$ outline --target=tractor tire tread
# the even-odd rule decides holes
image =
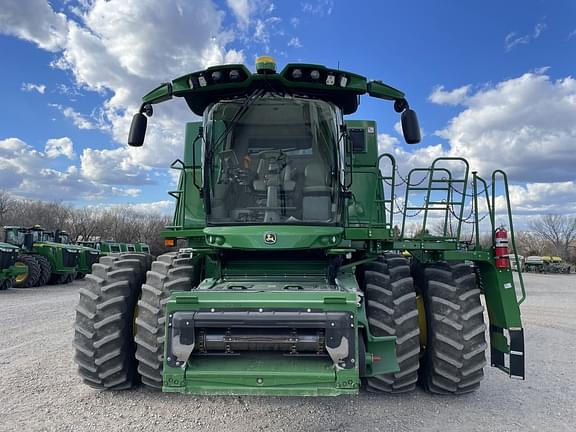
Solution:
[[[158,256],[156,261],[152,263],[151,269],[147,274],[146,282],[142,287],[142,295],[138,303],[138,311],[135,322],[136,326],[135,340],[136,346],[136,357],[138,361],[138,371],[141,376],[143,384],[152,389],[162,389],[162,380],[164,341],[165,303],[173,290],[189,290],[193,287],[195,270],[190,257],[175,253],[169,253]]]
[[[387,253],[377,261],[363,266],[360,278],[365,288],[366,304],[368,320],[371,333],[377,336],[396,336],[396,354],[400,368],[398,372],[384,374],[365,378],[366,390],[373,392],[402,393],[414,390],[418,377],[420,347],[419,342],[419,333],[418,312],[416,302],[416,295],[409,265],[405,258],[397,254]]]
[[[17,258],[17,262],[19,261],[25,264],[28,268],[28,276],[22,283],[15,282],[13,287],[22,288],[27,288],[36,287],[40,278],[41,274],[41,268],[39,263],[33,255],[21,255]]]
[[[440,262],[424,265],[414,261],[412,271],[416,282],[423,295],[426,311],[428,339],[426,352],[421,370],[421,379],[426,389],[431,393],[444,394],[465,394],[477,389],[484,375],[483,369],[486,363],[485,351],[487,347],[485,333],[484,312],[474,270],[463,262]]]
[[[121,256],[103,258],[92,266],[98,270],[98,275],[90,274],[86,276],[86,285],[79,289],[79,301],[76,311],[73,345],[75,349],[74,359],[83,382],[91,387],[100,389],[121,390],[130,388],[139,381],[134,353],[134,344],[132,332],[134,311],[140,291],[139,281],[143,279],[146,268],[141,266],[141,260],[125,259]]]

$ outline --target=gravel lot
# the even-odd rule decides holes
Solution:
[[[529,297],[523,307],[527,352],[527,381],[511,380],[495,369],[488,368],[481,389],[473,394],[457,397],[432,396],[419,390],[411,394],[396,396],[362,394],[358,397],[319,398],[271,397],[199,397],[156,393],[140,388],[132,391],[115,393],[97,391],[80,383],[72,358],[72,326],[79,282],[70,285],[0,292],[0,431],[128,431],[132,430],[289,431],[575,431],[576,424],[576,275],[525,275]]]

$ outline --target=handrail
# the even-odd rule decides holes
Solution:
[[[388,201],[386,198],[386,193],[383,185],[383,193],[384,215],[385,224],[390,226],[391,229],[393,226],[393,215],[394,213],[393,208],[395,192],[395,181],[396,165],[396,161],[393,155],[389,153],[384,153],[378,156],[376,167],[378,171],[378,179],[381,181],[390,180],[390,198]],[[380,172],[380,163],[382,158],[387,157],[390,160],[392,176],[382,176]],[[386,211],[386,204],[388,202],[390,203],[390,207],[389,218],[387,218]],[[376,194],[377,188],[375,188],[375,196]]]
[[[492,174],[492,205],[493,218],[492,216],[493,224],[493,237],[495,228],[494,224],[495,220],[496,205],[495,201],[496,195],[496,175],[501,175],[504,185],[504,189],[506,201],[508,217],[512,247],[517,266],[522,295],[518,303],[519,304],[523,303],[526,298],[526,293],[522,273],[520,268],[515,240],[509,192],[507,175],[504,171],[497,169]]]
[[[466,195],[468,179],[469,171],[469,165],[468,161],[461,157],[439,157],[434,160],[431,167],[433,175],[437,163],[441,161],[450,161],[461,162],[464,164],[465,168],[463,179],[462,200],[460,206],[460,210],[458,218],[458,226],[456,238],[460,239],[461,230],[463,214],[464,210],[464,206],[466,199]],[[452,180],[450,176],[449,189],[451,186]],[[447,220],[446,219],[445,228],[446,229]],[[449,192],[448,199],[450,196]],[[446,170],[446,168],[443,169]]]

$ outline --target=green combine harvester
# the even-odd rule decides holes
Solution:
[[[27,268],[18,264],[18,258],[19,248],[7,243],[0,242],[0,290],[5,290],[11,288],[14,284],[16,280],[21,280],[26,278]]]
[[[26,272],[16,278],[14,287],[25,288],[41,286],[48,284],[65,284],[74,280],[79,260],[79,250],[53,241],[49,234],[47,235],[44,229],[37,225],[30,228],[15,226],[4,226],[4,242],[20,247],[20,252],[16,265],[25,268]]]
[[[400,179],[393,154],[378,154],[376,122],[343,119],[357,110],[361,94],[392,102],[400,117],[406,142],[413,145],[421,140],[418,120],[401,91],[357,74],[313,64],[288,64],[279,73],[272,58],[259,58],[255,74],[239,64],[217,66],[182,76],[147,93],[132,123],[128,144],[142,147],[148,118],[153,115],[153,106],[179,96],[203,122],[187,124],[183,159],[171,165],[180,172],[179,187],[170,193],[176,200],[174,222],[161,233],[167,245],[186,244],[186,248],[159,256],[150,268],[138,253],[103,257],[94,267],[86,288],[81,289],[75,324],[75,360],[84,383],[98,389],[127,389],[138,383],[167,392],[219,395],[338,395],[358,393],[362,387],[372,392],[399,393],[413,390],[419,380],[431,393],[462,394],[477,389],[483,377],[488,345],[492,365],[513,377],[524,378],[524,339],[519,307],[525,296],[522,282],[517,295],[508,257],[507,231],[496,225],[496,183],[507,198],[507,178],[501,170],[492,174],[492,188],[460,158],[439,158],[430,167],[413,169],[406,178],[403,202],[395,190]],[[480,223],[485,221],[493,232],[493,247],[483,248],[480,243]],[[462,241],[461,224],[468,220],[475,235]],[[444,222],[443,235],[430,235],[430,223]],[[419,234],[407,235],[409,220],[419,220]],[[489,323],[485,323],[480,294],[484,294]],[[508,205],[508,225],[515,254],[511,213]],[[393,220],[396,212],[401,212],[401,223]],[[478,214],[487,207],[487,220]]]

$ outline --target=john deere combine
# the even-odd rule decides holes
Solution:
[[[260,58],[254,74],[242,65],[223,65],[184,75],[149,92],[133,121],[128,144],[142,146],[148,117],[153,115],[153,105],[181,96],[203,123],[187,123],[184,157],[171,165],[181,173],[178,189],[169,193],[177,199],[174,221],[162,234],[168,245],[185,242],[188,248],[162,255],[149,268],[138,254],[103,257],[87,278],[88,286],[81,290],[75,325],[75,359],[84,382],[96,388],[125,389],[138,382],[168,392],[201,394],[308,395],[356,394],[363,385],[370,391],[395,393],[413,390],[418,380],[432,393],[461,394],[477,389],[483,376],[488,329],[492,365],[515,377],[524,378],[524,346],[519,304],[508,258],[507,231],[496,226],[496,185],[507,196],[506,176],[500,171],[493,174],[492,189],[474,172],[470,180],[467,162],[459,158],[438,158],[430,167],[413,169],[405,180],[403,200],[395,190],[398,177],[394,156],[378,153],[376,124],[371,121],[345,121],[343,116],[356,112],[361,94],[390,101],[400,116],[406,143],[420,142],[419,124],[403,93],[379,81],[371,81],[357,74],[313,64],[289,64],[279,73],[271,58]],[[494,246],[484,249],[479,242],[481,211],[486,208]],[[464,242],[460,239],[462,221],[469,222],[475,233]],[[409,235],[407,217],[419,215],[417,234]],[[442,222],[442,234],[429,235],[431,223]],[[485,296],[490,328],[485,326],[481,294]],[[396,226],[393,217],[399,207],[403,220]],[[508,210],[508,227],[512,231],[511,215]]]

